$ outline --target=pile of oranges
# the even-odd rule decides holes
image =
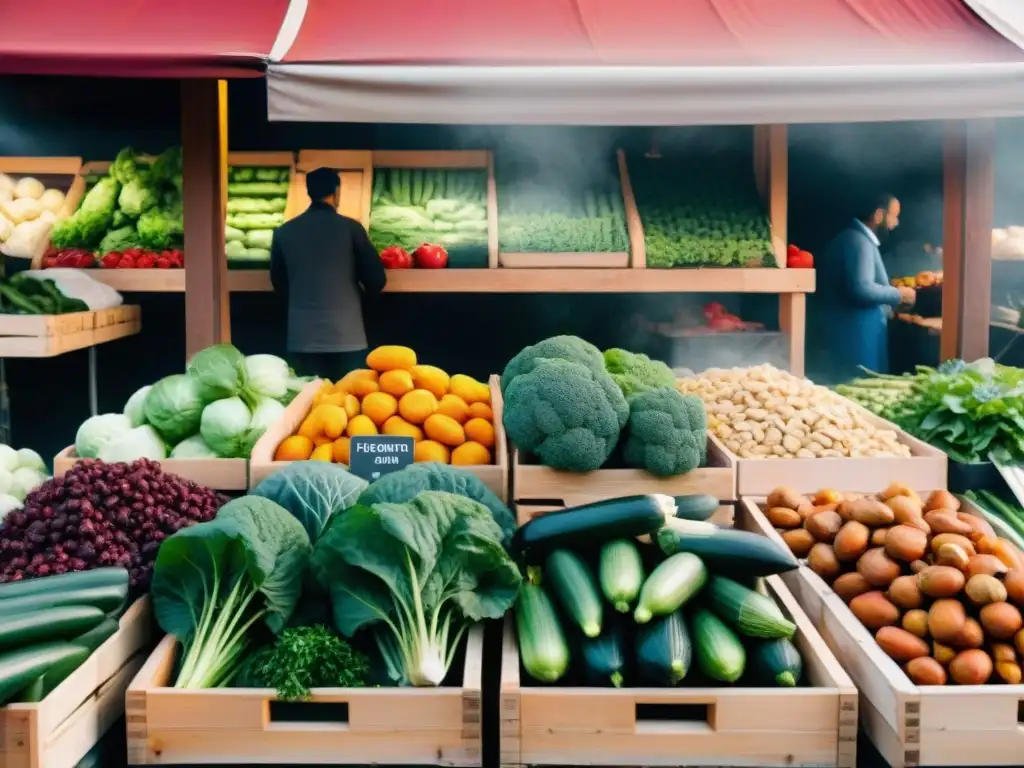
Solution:
[[[313,398],[310,412],[293,435],[281,442],[275,453],[275,461],[317,460],[349,464],[351,437],[380,434],[412,437],[415,441],[414,460],[418,462],[438,462],[464,466],[492,464],[495,441],[494,419],[489,386],[463,374],[450,375],[437,367],[418,364],[415,351],[403,346],[381,346],[371,351],[366,358],[367,368],[353,371],[335,383],[324,382]]]

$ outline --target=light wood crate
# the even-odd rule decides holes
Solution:
[[[46,188],[59,189],[65,196],[64,205],[57,215],[57,221],[65,219],[74,213],[80,202],[85,190],[85,181],[81,174],[82,162],[81,157],[0,157],[0,172],[17,179],[28,177],[38,178]],[[29,257],[33,268],[39,268],[46,252],[50,245],[50,240],[48,236]]]
[[[873,637],[825,581],[804,565],[781,576],[861,693],[860,712],[862,729],[892,768],[924,766],[1004,766],[1024,764],[1024,728],[1021,724],[1024,685],[940,686],[915,686],[897,663],[882,651]],[[763,514],[764,497],[742,498],[738,510],[754,529],[785,547],[785,543]],[[975,511],[969,501],[963,500],[962,511]]]
[[[267,430],[254,447],[250,459],[250,488],[253,488],[272,474],[288,466],[291,462],[273,460],[276,449],[285,438],[295,434],[302,422],[310,412],[313,398],[323,382],[317,380],[308,384],[286,409],[278,421]],[[502,400],[498,375],[492,375],[488,382],[491,394],[491,404],[495,434],[494,464],[488,465],[458,467],[475,475],[502,501],[508,502],[509,462],[508,444],[502,422]]]
[[[289,202],[290,207],[294,202],[295,209],[292,215],[296,215],[306,209],[310,202],[305,185],[305,174],[320,167],[330,168],[339,172],[341,200],[337,210],[342,214],[359,221],[368,229],[372,188],[372,152],[368,150],[301,150],[298,155],[297,172],[293,179]]]
[[[141,309],[137,306],[121,306],[110,309],[90,312],[79,312],[60,315],[0,315],[0,357],[11,358],[31,358],[52,357],[72,351],[89,347],[139,333],[141,329]]]
[[[178,459],[170,458],[158,462],[164,471],[192,481],[198,485],[220,491],[243,491],[249,488],[249,461],[245,459]],[[74,445],[65,448],[53,458],[54,477],[61,477],[82,459],[76,455]]]
[[[128,687],[126,698],[129,765],[200,764],[372,764],[478,766],[482,763],[481,694],[483,627],[477,625],[468,634],[461,685],[435,688],[314,688],[310,702],[290,705],[300,710],[326,704],[345,705],[336,722],[291,721],[275,709],[276,694],[270,689],[226,688],[188,691],[169,687],[178,644],[171,635],[164,638]]]
[[[730,687],[621,688],[522,686],[517,644],[511,620],[506,621],[502,657],[500,703],[500,758],[503,768],[530,765],[670,766],[832,766],[854,768],[856,761],[857,693],[853,684],[779,577],[775,576],[763,580],[784,613],[798,626],[793,640],[802,654],[808,686],[792,688]],[[638,707],[665,707],[662,719],[644,719]],[[694,718],[685,718],[666,708],[686,706]]]
[[[152,616],[148,597],[136,601],[120,619],[119,629],[98,648],[88,659],[41,702],[28,704],[12,704],[0,708],[0,768],[73,768],[124,713],[126,687],[145,661],[152,634]]]
[[[724,502],[731,502],[736,500],[735,459],[714,436],[709,434],[707,448],[708,466],[695,469],[686,474],[665,478],[656,477],[643,470],[631,469],[601,469],[586,473],[565,472],[536,464],[525,464],[522,459],[522,452],[510,444],[512,475],[512,497],[519,506],[573,506],[626,495],[658,493],[674,496],[697,494],[709,494]]]

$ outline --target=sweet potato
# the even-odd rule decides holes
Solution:
[[[959,637],[967,620],[966,612],[961,602],[955,599],[940,599],[935,601],[929,609],[928,622],[929,635],[935,640],[946,645],[953,645]]]
[[[928,537],[925,532],[909,525],[896,525],[889,529],[885,542],[885,552],[892,559],[910,562],[923,558],[928,548]]]
[[[853,598],[872,590],[870,583],[860,574],[856,572],[850,572],[839,575],[832,584],[832,589],[844,602],[849,603]]]
[[[965,575],[957,569],[948,566],[932,565],[916,575],[918,587],[924,594],[934,598],[950,598],[959,594],[965,586]]]
[[[1015,606],[1007,602],[989,603],[982,607],[979,613],[979,619],[988,637],[992,639],[1004,641],[1011,640],[1024,624],[1020,610]]]
[[[992,660],[984,651],[976,649],[970,649],[959,652],[949,665],[949,674],[956,683],[963,685],[980,685],[986,683],[991,677],[993,670]]]
[[[925,641],[905,630],[891,626],[886,626],[876,632],[875,639],[884,652],[896,661],[905,662],[928,655],[929,647]]]
[[[923,596],[917,584],[917,577],[912,575],[904,575],[896,578],[889,587],[887,594],[888,599],[900,608],[904,610],[919,608],[923,603]]]
[[[881,591],[873,591],[859,595],[851,600],[850,609],[862,624],[869,629],[876,630],[886,626],[893,626],[899,621],[900,615],[899,609],[887,599]]]
[[[910,660],[906,666],[906,673],[916,685],[945,685],[947,681],[947,673],[940,663],[932,658],[924,656]]]
[[[899,564],[888,556],[883,548],[875,548],[867,551],[857,562],[856,570],[874,587],[883,589],[887,588],[901,574],[901,568]]]
[[[843,520],[837,512],[833,511],[824,511],[813,514],[804,521],[804,526],[814,537],[817,541],[824,542],[832,542],[843,525]]]
[[[871,533],[870,529],[861,523],[852,520],[845,523],[834,538],[833,547],[837,558],[842,562],[854,561],[861,557],[867,550]]]

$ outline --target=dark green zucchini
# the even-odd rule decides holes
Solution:
[[[802,675],[802,657],[793,643],[787,639],[775,639],[752,644],[750,651],[750,663],[757,679],[763,683],[785,687],[794,687],[800,682]]]
[[[26,646],[45,640],[60,640],[73,638],[94,628],[104,620],[105,614],[101,609],[87,605],[67,605],[50,608],[9,614],[4,611],[0,626],[0,651]]]
[[[82,651],[81,647],[69,642],[58,641],[38,644],[0,654],[0,707],[51,668],[73,657],[80,656]]]
[[[746,652],[740,640],[717,616],[705,609],[700,609],[693,615],[692,624],[695,651],[699,668],[708,677],[722,682],[733,683],[742,676],[746,663]]]
[[[705,494],[696,494],[698,495],[678,496],[674,497],[676,508],[675,518],[694,521],[706,521],[713,515],[720,505],[719,501],[716,497]]]
[[[541,563],[551,551],[564,548],[575,549],[588,546],[598,547],[613,539],[630,538],[654,533],[675,515],[676,507],[672,497],[657,494],[624,497],[606,500],[537,516],[515,531],[508,549],[515,555],[524,558],[529,563]]]
[[[129,584],[129,574],[126,569],[119,567],[108,567],[93,570],[73,572],[0,584],[0,601],[32,595],[50,595],[61,592],[98,587],[106,587],[121,586],[127,595]]]
[[[549,592],[558,600],[569,619],[576,624],[586,637],[595,638],[601,633],[603,614],[603,605],[595,578],[588,565],[576,554],[567,550],[556,550],[548,556],[543,571],[543,576]]]
[[[556,612],[550,598],[539,585],[523,583],[515,607],[517,634],[520,658],[526,673],[539,682],[552,683],[563,677],[569,666],[570,652]]]
[[[49,608],[65,606],[93,606],[108,614],[118,613],[125,607],[127,599],[127,586],[116,585],[94,586],[77,589],[72,588],[37,594],[31,594],[0,600],[0,615],[35,612]]]
[[[710,608],[724,621],[743,636],[765,639],[790,638],[795,633],[796,626],[786,618],[773,600],[760,592],[748,588],[730,579],[719,576],[712,576],[704,592]]]
[[[698,555],[712,571],[743,580],[781,573],[798,568],[799,564],[791,552],[765,537],[751,532],[720,528],[709,523],[672,520],[657,533],[658,544],[664,553],[670,555],[679,552],[688,552]]]
[[[655,620],[638,629],[636,639],[636,654],[638,671],[645,680],[659,685],[674,686],[685,678],[691,666],[692,654],[692,645],[683,614],[680,609],[666,616]]]
[[[624,646],[624,633],[620,621],[612,619],[605,627],[601,635],[595,638],[587,638],[582,641],[581,646],[584,676],[587,682],[596,685],[622,687],[626,671],[626,656]]]
[[[18,701],[24,703],[36,703],[41,701],[88,659],[92,652],[89,648],[77,645],[77,653],[69,655],[51,666],[24,689],[18,696]]]

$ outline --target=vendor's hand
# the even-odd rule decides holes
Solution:
[[[898,288],[901,298],[901,305],[912,306],[916,301],[916,290],[910,287],[902,286]]]

